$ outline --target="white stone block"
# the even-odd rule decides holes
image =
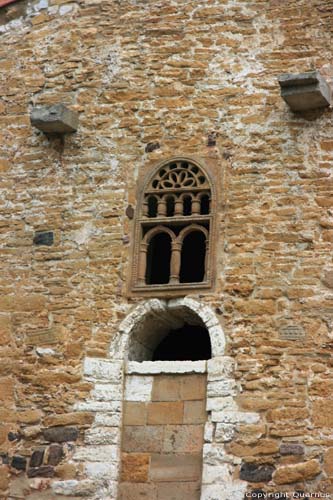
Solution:
[[[208,379],[209,381],[226,379],[227,378],[232,378],[235,366],[235,362],[233,358],[226,356],[217,356],[210,359],[207,363]]]
[[[204,432],[204,441],[207,442],[212,442],[214,433],[215,424],[214,424],[211,422],[207,422],[205,423]]]
[[[78,411],[103,412],[111,412],[113,413],[122,411],[121,410],[121,402],[119,401],[111,401],[107,402],[99,401],[89,401],[85,402],[81,402],[77,403],[74,405],[74,409]]]
[[[187,373],[206,373],[207,363],[206,361],[145,361],[141,362],[129,361],[126,367],[126,372],[129,374],[157,374],[168,373],[172,374]]]
[[[228,396],[224,396],[226,397],[208,397],[206,407],[207,411],[224,411],[226,410],[231,411],[235,411],[239,410],[233,398]]]
[[[230,464],[235,464],[235,457],[231,455],[226,454],[224,445],[215,443],[205,443],[203,449],[203,463],[209,465],[222,465],[227,463]],[[242,461],[236,457],[237,463]]]
[[[105,428],[100,427],[96,427],[86,431],[84,441],[88,444],[96,445],[100,444],[104,445],[109,444],[115,444],[119,445],[120,441],[120,429],[116,427],[112,428],[109,427]]]
[[[118,383],[119,384],[104,384],[96,383],[93,390],[91,394],[91,398],[100,401],[122,401],[123,395],[122,384]]]
[[[215,437],[215,441],[218,442],[228,442],[232,440],[234,436],[235,432],[235,424],[225,423],[218,423],[216,424]]]
[[[84,375],[87,377],[99,380],[104,380],[112,383],[116,383],[121,381],[122,375],[123,363],[122,362],[103,359],[95,358],[91,358],[87,357],[84,361]]]
[[[211,484],[207,485],[203,484],[201,494],[200,500],[244,500],[244,497],[247,486],[245,482],[241,481],[233,480],[235,481],[227,483]]]
[[[126,377],[125,398],[126,401],[136,401],[147,402],[151,401],[151,396],[153,380],[154,378],[151,376],[140,376],[132,375]]]
[[[72,459],[79,461],[96,462],[113,462],[118,463],[119,459],[119,447],[115,445],[91,446],[86,446],[78,447]]]
[[[211,417],[213,422],[229,423],[238,424],[255,424],[260,421],[260,417],[258,414],[249,412],[242,412],[230,411],[218,412],[212,411]]]
[[[53,492],[59,495],[70,496],[80,496],[84,497],[91,496],[96,490],[97,485],[95,481],[87,480],[88,479],[79,481],[75,480],[54,481],[51,485]]]
[[[121,424],[121,413],[117,412],[113,412],[115,413],[107,413],[109,414],[101,413],[96,413],[95,417],[95,421],[93,423],[93,427],[113,427],[120,426]]]
[[[233,467],[229,464],[215,465],[203,464],[202,483],[205,484],[219,483],[223,482],[225,483],[232,480],[232,475]]]
[[[98,480],[112,480],[116,481],[118,479],[119,471],[119,464],[116,462],[109,462],[105,463],[97,462],[89,462],[85,464],[85,472],[88,478]]]
[[[209,381],[207,385],[207,397],[211,397],[235,396],[237,393],[237,389],[235,381],[231,380],[217,380],[213,381]]]

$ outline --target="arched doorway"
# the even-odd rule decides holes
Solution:
[[[187,313],[184,318],[180,312],[170,310],[168,317],[151,315],[132,334],[129,345],[130,359],[125,377],[125,391],[121,451],[121,470],[118,500],[140,500],[144,498],[151,500],[200,500],[201,491],[202,461],[204,438],[204,429],[207,419],[206,404],[207,372],[207,360],[211,358],[211,344],[208,330],[198,315]],[[139,346],[146,346],[144,352]]]
[[[151,398],[154,376],[159,375],[185,376],[189,374],[208,377],[207,385],[197,384],[194,397],[198,397],[198,387],[207,388],[204,443],[201,448],[202,466],[201,487],[195,493],[202,500],[217,497],[222,493],[237,500],[243,498],[247,483],[237,479],[237,461],[233,462],[224,449],[224,443],[231,440],[238,423],[253,424],[259,422],[259,414],[239,411],[233,399],[237,389],[233,374],[233,359],[224,355],[225,341],[223,331],[217,318],[210,307],[189,298],[167,300],[153,299],[143,302],[135,307],[122,322],[110,346],[109,358],[105,359],[86,357],[83,366],[85,380],[93,386],[89,398],[84,401],[76,403],[74,410],[94,415],[94,421],[85,434],[84,442],[78,446],[72,456],[72,460],[79,464],[85,478],[77,481],[56,481],[51,485],[55,493],[66,491],[68,495],[75,495],[78,490],[86,491],[88,499],[95,500],[101,498],[116,500],[120,496],[121,474],[121,445],[124,412],[129,394],[135,394],[137,398]],[[152,361],[154,351],[171,330],[181,329],[185,324],[204,327],[208,332],[211,345],[211,359],[198,361]],[[148,461],[140,465],[132,460],[133,471],[144,471]],[[133,484],[137,490],[135,494],[139,494],[142,483],[138,482]],[[133,376],[134,382],[125,385],[126,377]],[[196,464],[192,462],[187,470],[195,470]],[[148,496],[148,500],[155,500],[154,496]],[[185,499],[186,484],[183,489]],[[180,424],[165,424],[171,426]],[[168,490],[168,485],[163,486]]]

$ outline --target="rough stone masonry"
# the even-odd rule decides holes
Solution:
[[[332,59],[332,0],[157,0],[18,0],[0,8],[0,247],[1,251],[0,350],[0,498],[5,500],[116,499],[120,472],[125,377],[136,377],[146,408],[150,403],[141,379],[168,376],[161,373],[129,373],[125,363],[129,342],[137,322],[172,310],[201,317],[213,339],[216,354],[207,363],[207,418],[202,446],[201,500],[241,500],[248,494],[302,492],[333,495],[333,258],[333,132],[331,107],[294,114],[280,96],[278,75],[318,71],[331,86],[333,76]],[[218,201],[216,242],[215,285],[204,293],[195,293],[172,304],[128,293],[134,221],[125,214],[137,209],[137,187],[143,176],[164,159],[185,156],[216,164],[222,189]],[[79,115],[77,132],[70,134],[45,134],[30,124],[31,109],[61,103]],[[122,477],[130,480],[132,499],[165,500],[165,488],[146,488],[140,479],[143,470],[136,467],[132,477],[128,467]],[[188,404],[180,392],[174,402],[181,413]],[[150,454],[142,459],[147,472]],[[182,498],[191,493],[182,485]],[[187,377],[186,371],[170,377]],[[185,423],[183,412],[177,422]]]

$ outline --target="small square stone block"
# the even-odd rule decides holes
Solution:
[[[56,105],[36,107],[32,109],[30,118],[31,124],[40,130],[47,133],[55,133],[62,134],[74,132],[77,130],[78,124],[78,114],[62,104],[54,104]]]
[[[123,453],[122,456],[121,481],[126,482],[145,482],[148,480],[148,476],[150,460],[150,455],[143,453]]]
[[[177,402],[153,402],[148,404],[148,424],[158,425],[165,424],[183,424],[183,409],[184,405],[182,401]]]
[[[293,111],[305,111],[330,106],[332,99],[332,95],[331,90],[328,84],[318,71],[311,71],[306,73],[294,74],[283,74],[278,77],[281,90],[281,96]]]

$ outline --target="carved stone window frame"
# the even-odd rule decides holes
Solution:
[[[175,156],[164,160],[152,167],[144,177],[138,187],[137,205],[134,224],[134,243],[132,249],[132,263],[129,282],[129,295],[160,296],[183,296],[190,293],[210,291],[215,283],[215,274],[216,254],[215,250],[217,201],[218,184],[215,173],[216,168],[201,159],[185,156]],[[179,206],[175,208],[175,216],[165,216],[147,217],[147,195],[155,196],[153,192],[149,193],[149,187],[154,179],[161,169],[175,163],[188,163],[198,168],[205,178],[205,183],[202,189],[194,188],[197,205],[202,196],[208,193],[210,197],[208,214],[200,214],[198,206],[193,215],[179,215]],[[179,283],[179,275],[182,239],[191,231],[202,231],[206,237],[205,276],[203,281],[192,283]],[[145,270],[149,240],[156,232],[165,232],[170,235],[172,244],[170,279],[169,283],[159,284],[145,284]],[[190,186],[187,191],[179,188],[177,201],[182,200],[192,192]],[[183,226],[177,234],[173,233],[172,226]],[[178,278],[174,273],[176,267],[178,271]],[[167,197],[168,193],[164,191],[163,196]],[[169,195],[173,194],[172,188]]]

